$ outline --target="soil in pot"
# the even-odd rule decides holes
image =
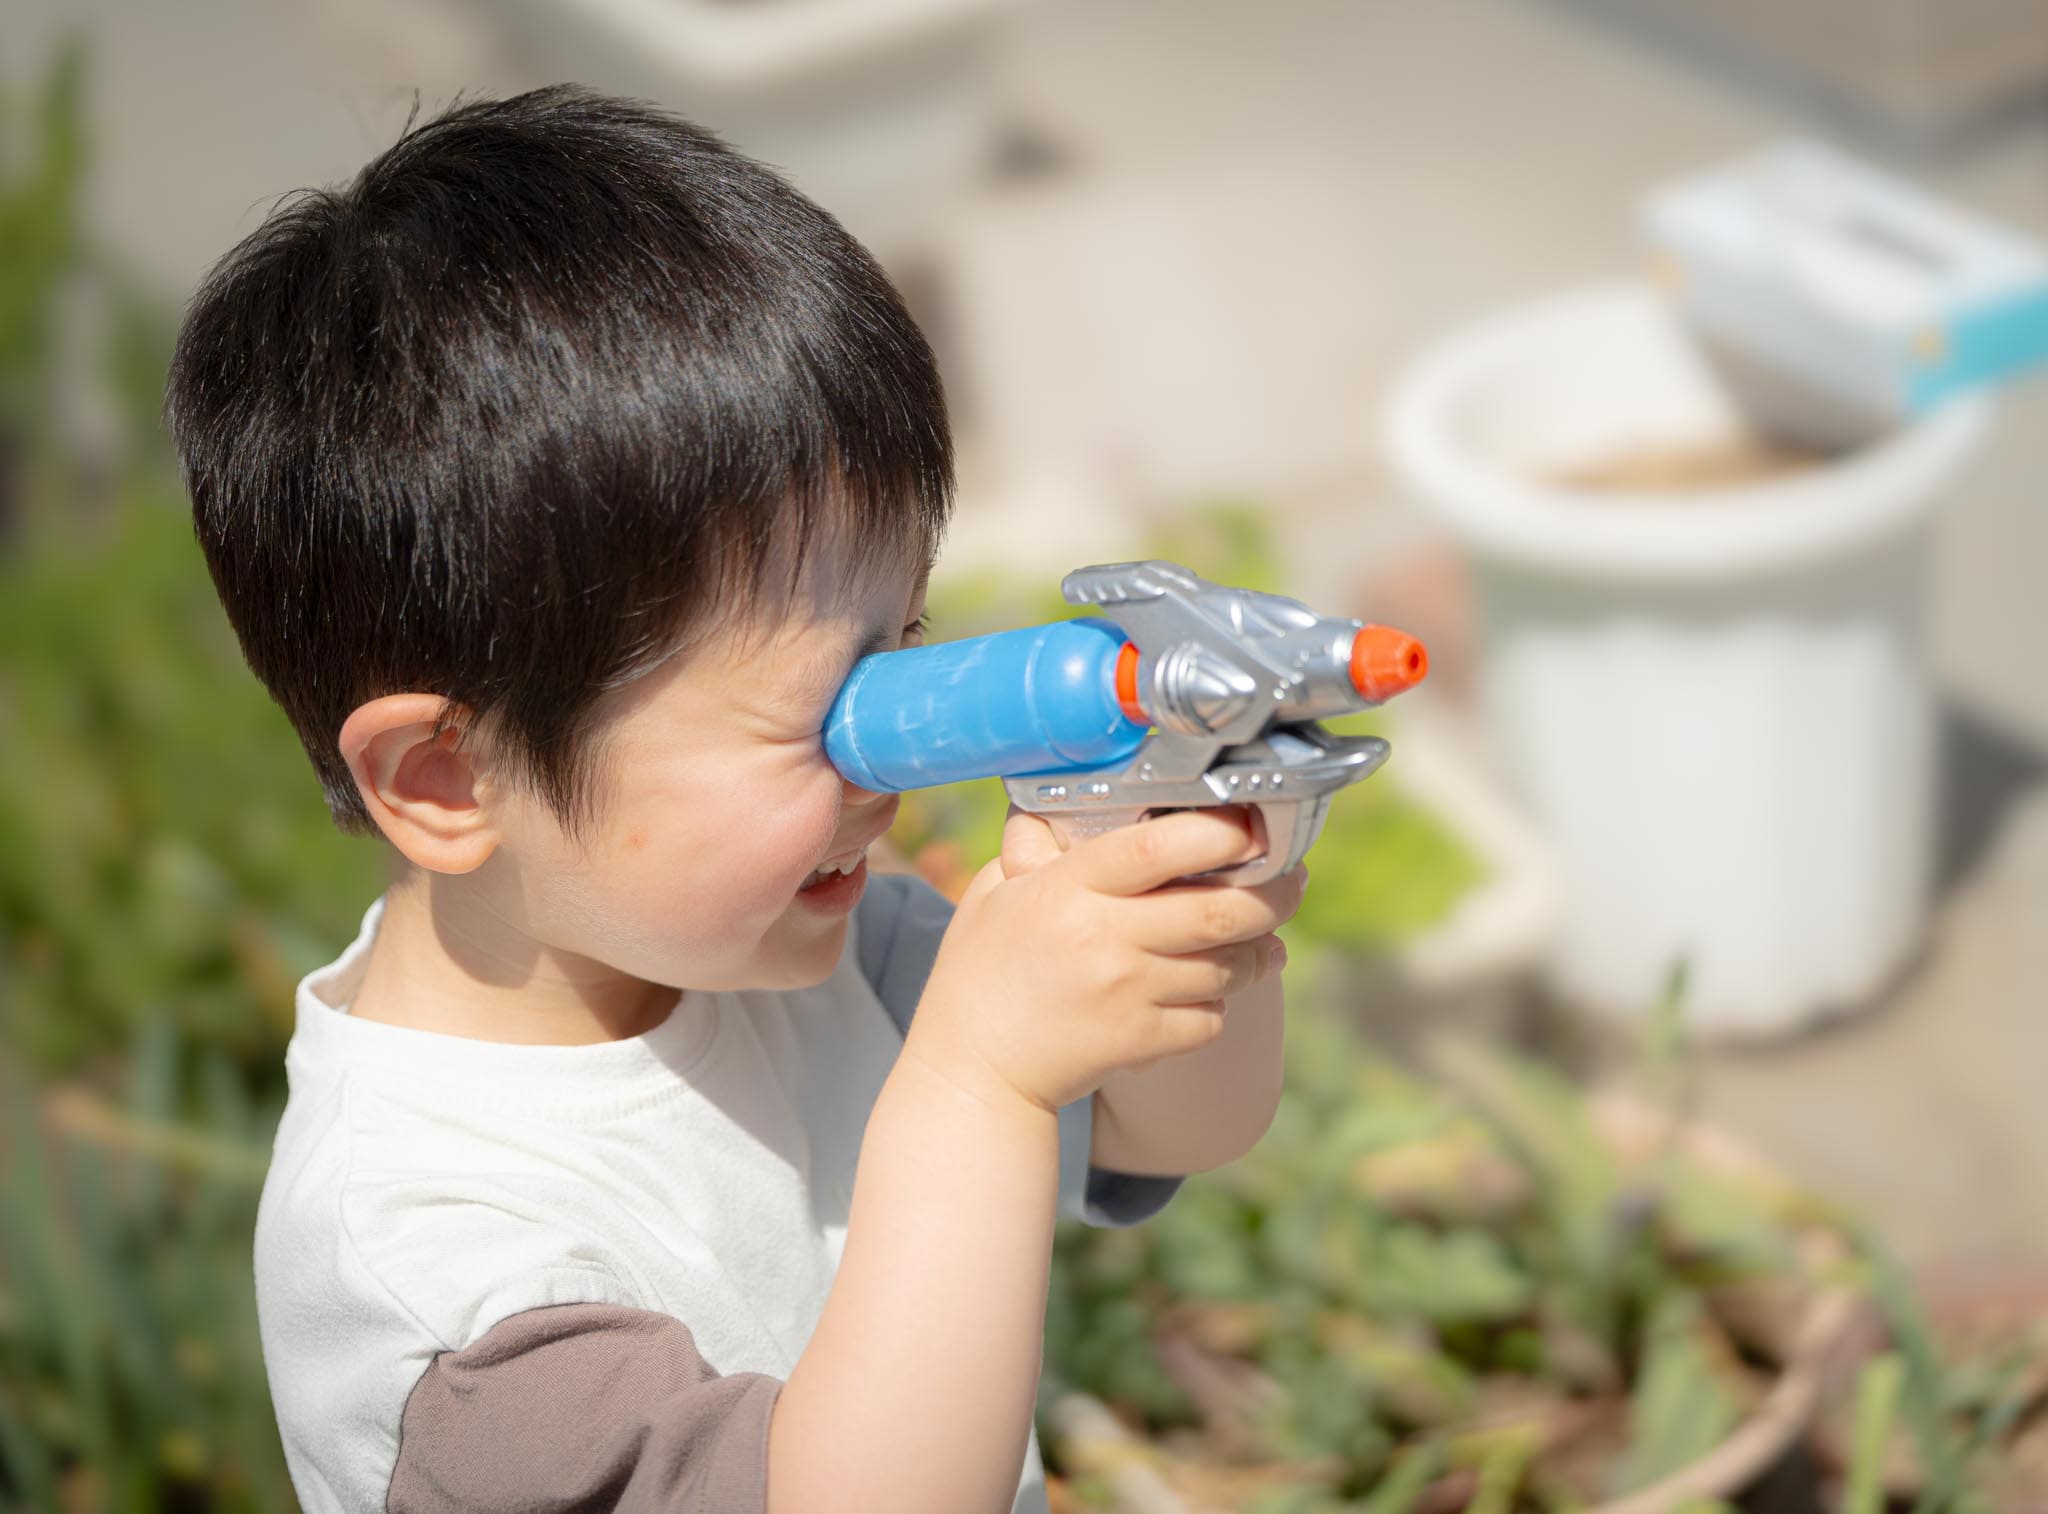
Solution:
[[[1738,434],[1691,443],[1666,442],[1637,446],[1546,473],[1544,482],[1586,493],[1650,493],[1729,489],[1777,480],[1833,462],[1835,454],[1799,449],[1750,433]]]

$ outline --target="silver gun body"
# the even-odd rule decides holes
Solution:
[[[1323,718],[1371,707],[1353,686],[1348,661],[1359,621],[1319,615],[1297,599],[1212,584],[1175,563],[1154,560],[1079,568],[1062,580],[1063,597],[1116,623],[1139,649],[1137,689],[1154,728],[1131,758],[1116,769],[1004,779],[1011,802],[1086,838],[1167,810],[1244,804],[1260,813],[1268,846],[1261,858],[1203,877],[1244,887],[1263,883],[1295,867],[1318,838],[1333,794],[1373,773],[1391,753],[1382,738],[1338,736],[1316,723]]]

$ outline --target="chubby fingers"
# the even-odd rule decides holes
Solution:
[[[1232,806],[1177,811],[1121,828],[1076,846],[1070,856],[1086,884],[1099,893],[1122,896],[1140,895],[1183,878],[1249,861],[1264,853],[1265,832],[1254,811]]]
[[[1173,1005],[1161,1008],[1152,1042],[1157,1051],[1128,1065],[1139,1068],[1147,1067],[1166,1057],[1198,1050],[1210,1044],[1221,1035],[1224,1017],[1222,1003],[1216,1002],[1185,1005]]]
[[[1163,1006],[1209,1005],[1221,1009],[1221,1001],[1280,971],[1286,963],[1286,949],[1277,936],[1268,934],[1246,942],[1158,960],[1154,969],[1153,1001]]]
[[[1198,883],[1166,888],[1116,906],[1131,917],[1139,941],[1146,950],[1163,955],[1181,955],[1252,940],[1275,930],[1294,916],[1303,900],[1307,877],[1306,866],[1298,865],[1283,875],[1251,888]]]

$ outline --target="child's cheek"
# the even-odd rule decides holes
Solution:
[[[779,803],[768,807],[739,828],[734,844],[754,847],[756,870],[763,886],[777,891],[784,902],[833,847],[839,827],[842,786],[835,773],[829,780],[814,780],[789,790]]]
[[[841,785],[834,774],[829,780],[747,787],[731,785],[724,795],[701,796],[685,808],[628,828],[621,842],[619,872],[637,897],[687,903],[692,910],[741,927],[749,915],[781,913],[807,875],[831,846],[838,826]]]

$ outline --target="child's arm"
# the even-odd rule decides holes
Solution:
[[[1222,1033],[1212,1045],[1138,1069],[1114,1072],[1093,1097],[1090,1161],[1096,1167],[1133,1174],[1179,1175],[1210,1170],[1235,1160],[1253,1147],[1271,1123],[1282,1089],[1283,985],[1276,965],[1268,976],[1228,998]]]
[[[1022,1467],[1041,1359],[1044,1304],[1057,1191],[1057,1111],[1121,1068],[1218,1044],[1217,998],[1254,982],[1264,953],[1252,947],[1288,914],[1252,889],[1222,912],[1192,890],[1151,892],[1174,879],[1244,858],[1243,826],[1211,813],[1192,812],[1106,835],[1010,880],[995,863],[976,878],[949,928],[899,1060],[877,1101],[864,1137],[843,1260],[816,1332],[777,1400],[768,1440],[770,1514],[805,1514],[822,1509],[888,1509],[893,1514],[1006,1514]]]

